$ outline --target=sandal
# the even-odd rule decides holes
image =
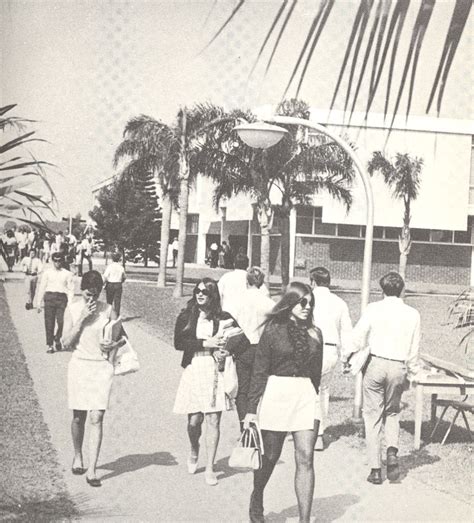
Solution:
[[[217,485],[218,484],[217,475],[212,471],[207,471],[206,469],[205,474],[205,480],[208,485],[213,486]]]

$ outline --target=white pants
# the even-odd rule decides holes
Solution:
[[[318,435],[322,436],[328,424],[329,403],[330,397],[330,384],[333,378],[334,370],[338,360],[338,352],[336,346],[324,345],[323,352],[323,358],[321,380],[319,390],[319,398],[321,418],[319,426],[319,431]]]

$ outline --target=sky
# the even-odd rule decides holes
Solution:
[[[17,103],[16,115],[34,119],[38,136],[48,141],[34,147],[35,154],[56,165],[48,174],[59,201],[58,217],[80,212],[85,217],[92,204],[91,188],[96,183],[114,174],[112,159],[128,119],[139,114],[146,114],[171,124],[180,106],[209,101],[228,107],[255,108],[265,104],[278,104],[318,4],[317,0],[299,1],[269,73],[264,75],[267,53],[249,77],[260,46],[281,3],[277,0],[248,0],[235,19],[209,47],[204,48],[238,2],[231,0],[60,0],[2,0],[0,4],[1,72],[0,105]],[[330,101],[344,47],[358,5],[355,0],[338,0],[328,21],[327,30],[310,65],[300,97],[314,107],[326,108]],[[454,2],[443,0],[437,2],[422,54],[415,89],[414,114],[423,114],[437,61],[441,53]],[[448,81],[442,117],[472,119],[472,24],[465,32]],[[406,49],[419,4],[414,0],[399,47]],[[374,111],[382,110],[384,97],[382,93],[375,101]]]

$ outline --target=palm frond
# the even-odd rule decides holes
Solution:
[[[227,26],[234,18],[245,2],[245,0],[239,0],[238,4],[236,6],[230,15],[218,30],[215,35],[214,35],[206,46],[202,49],[201,53],[207,49],[219,36],[224,30]]]

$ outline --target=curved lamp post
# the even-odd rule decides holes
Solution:
[[[363,184],[366,200],[366,233],[365,237],[361,289],[361,312],[365,309],[369,300],[370,291],[372,256],[374,209],[373,192],[370,177],[353,149],[343,140],[339,136],[320,124],[305,119],[286,116],[274,116],[265,120],[270,123],[257,122],[250,124],[240,124],[234,128],[242,140],[250,147],[265,149],[274,145],[280,141],[287,132],[284,128],[272,124],[283,124],[298,125],[310,128],[331,138],[346,152],[353,162]],[[356,376],[353,416],[357,420],[361,418],[362,402],[362,374],[360,373]]]

